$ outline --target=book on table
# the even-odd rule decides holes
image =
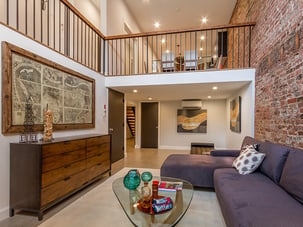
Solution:
[[[165,181],[161,181],[159,184],[158,190],[163,191],[171,191],[182,190],[183,182],[175,182]]]

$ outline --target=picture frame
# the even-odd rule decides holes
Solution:
[[[31,99],[33,103],[34,120],[33,131],[38,132],[43,131],[43,115],[47,105],[49,110],[53,111],[53,130],[62,130],[95,128],[95,80],[35,54],[7,42],[2,42],[2,134],[15,133],[22,133],[24,130],[24,108],[26,100]]]
[[[238,96],[238,97],[231,100],[230,103],[230,130],[234,132],[240,133],[241,131],[241,96]]]

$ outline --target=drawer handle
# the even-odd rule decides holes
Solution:
[[[65,164],[64,168],[68,168],[72,165],[70,164],[66,165]]]
[[[72,177],[67,177],[63,179],[65,180],[63,181],[67,181]]]

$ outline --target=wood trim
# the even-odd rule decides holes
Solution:
[[[60,2],[62,2],[64,4],[74,13],[90,27],[99,35],[103,38],[105,38],[105,37],[98,28],[97,28],[88,20],[86,18],[83,14],[79,11],[67,0],[60,0]]]
[[[227,29],[241,27],[251,26],[255,26],[256,22],[248,22],[244,23],[241,23],[224,25],[214,26],[201,27],[195,28],[183,29],[169,30],[165,31],[149,32],[142,33],[128,34],[123,35],[107,36],[106,35],[105,40],[121,39],[130,38],[144,37],[149,36],[158,35],[162,35],[178,33],[194,32],[199,31],[204,31],[222,29]]]
[[[35,61],[64,72],[88,81],[92,83],[92,123],[78,124],[54,124],[53,127],[54,130],[82,129],[87,128],[95,128],[95,80],[89,77],[83,75],[56,63],[39,56],[16,46],[7,42],[2,42],[2,134],[13,133],[18,133],[23,132],[24,128],[23,125],[13,125],[12,122],[12,53],[15,53],[31,59]],[[37,124],[39,125],[34,125],[33,129],[35,132],[43,130],[43,124]]]

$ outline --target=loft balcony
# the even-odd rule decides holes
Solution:
[[[135,34],[105,37],[100,31],[74,8],[67,0],[53,0],[43,1],[46,5],[37,0],[29,1],[7,1],[1,0],[2,9],[0,19],[1,23],[6,25],[89,68],[106,76],[119,76],[136,75],[189,72],[222,70],[223,69],[243,69],[250,68],[251,42],[251,33],[254,23],[250,23],[230,25],[173,31]]]
[[[180,31],[175,31],[129,35],[106,37],[105,44],[105,50],[106,62],[104,71],[105,75],[114,76],[153,74],[172,72],[185,72],[211,70],[232,69],[250,68],[250,60],[251,44],[250,42],[251,30],[255,23],[245,23],[247,24],[230,25],[204,28],[202,29],[192,29]]]

